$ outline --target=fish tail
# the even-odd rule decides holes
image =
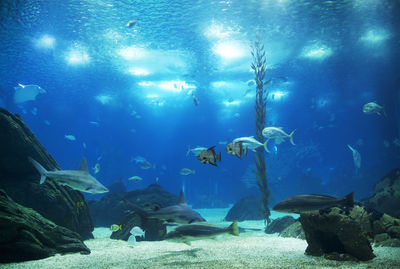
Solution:
[[[351,193],[347,195],[343,198],[344,204],[345,205],[349,207],[353,207],[354,203],[354,192],[351,192]]]
[[[189,144],[188,149],[186,155],[187,156],[188,156],[191,150],[190,146]]]
[[[267,145],[269,141],[269,139],[267,139],[263,145],[266,152],[269,153],[271,152],[269,151]]]
[[[120,231],[121,230],[122,230],[122,224],[118,226]]]
[[[236,219],[228,228],[229,233],[235,236],[239,236],[239,233],[238,222]]]
[[[149,215],[150,214],[143,209],[131,203],[125,198],[123,198],[123,201],[129,206],[131,210],[135,211],[136,213],[142,217],[148,217]]]
[[[216,159],[220,161],[221,163],[221,152],[219,152],[216,157]]]
[[[387,117],[386,110],[385,111],[385,106],[382,106],[382,111],[385,117]]]
[[[192,170],[192,174],[195,174],[195,170]]]
[[[30,157],[28,157],[29,160],[37,170],[40,174],[41,176],[40,180],[40,184],[43,184],[45,182],[47,171],[45,168],[32,158]]]
[[[289,135],[290,141],[292,145],[296,145],[295,144],[293,140],[293,134],[295,133],[296,129],[292,131]]]

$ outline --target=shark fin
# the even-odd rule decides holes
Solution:
[[[187,204],[187,203],[183,190],[181,189],[179,200],[178,204]]]
[[[79,170],[80,171],[86,172],[89,173],[88,171],[88,167],[87,162],[85,157],[83,157],[81,163]]]

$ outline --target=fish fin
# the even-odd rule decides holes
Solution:
[[[229,233],[235,236],[239,236],[239,234],[238,221],[236,220],[228,227]]]
[[[46,178],[47,170],[35,160],[33,158],[29,157],[28,158],[29,160],[32,164],[37,170],[40,174],[41,176],[40,180],[40,184],[42,184],[44,183]]]
[[[189,144],[188,149],[186,155],[187,157],[189,155],[191,150],[190,146]]]
[[[79,171],[83,171],[84,172],[89,173],[88,171],[88,167],[87,162],[85,157],[83,157],[81,163],[79,170]]]
[[[270,139],[267,139],[263,145],[266,152],[269,153],[271,152],[269,151],[267,145]]]
[[[134,247],[136,243],[136,239],[134,235],[130,235],[130,236],[127,241],[129,243],[130,243],[131,246]]]
[[[343,198],[344,204],[345,205],[349,207],[353,207],[354,203],[354,192],[351,192],[351,193],[347,195]]]
[[[148,217],[149,215],[149,213],[143,209],[131,203],[125,198],[123,198],[123,201],[129,206],[131,210],[135,211],[137,214],[143,217]]]
[[[181,189],[180,194],[180,195],[179,199],[178,204],[187,204],[187,202],[184,194],[183,189]]]
[[[121,230],[122,230],[122,224],[118,226],[120,231]]]
[[[214,150],[215,146],[213,146],[207,149],[208,150]]]
[[[243,153],[246,157],[247,156],[248,148],[247,147],[243,149]]]
[[[290,141],[292,145],[296,145],[295,144],[293,140],[293,134],[295,133],[296,129],[292,131],[289,135]]]
[[[220,161],[221,163],[221,152],[220,152],[216,155],[216,159]]]

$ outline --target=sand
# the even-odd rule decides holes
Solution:
[[[108,228],[96,228],[94,232],[95,239],[84,241],[91,250],[91,255],[72,254],[64,255],[58,255],[41,260],[1,265],[0,268],[124,268],[338,268],[400,268],[400,248],[394,248],[382,247],[374,248],[374,252],[377,257],[368,262],[340,262],[327,260],[323,258],[303,255],[308,243],[304,240],[292,238],[282,238],[275,235],[268,235],[260,231],[254,231],[243,233],[238,237],[230,235],[222,235],[212,239],[204,239],[192,241],[190,246],[182,242],[163,241],[151,242],[143,241],[132,247],[125,241],[108,239],[111,233]],[[225,226],[230,223],[221,221],[228,209],[203,209],[198,211],[211,223],[218,223]],[[263,221],[246,221],[238,223],[240,227],[249,228],[263,229]],[[274,212],[273,218],[280,216]]]

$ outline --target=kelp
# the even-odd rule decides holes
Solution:
[[[265,80],[265,76],[267,68],[266,63],[265,50],[260,37],[257,38],[252,47],[251,53],[253,60],[251,67],[255,74],[256,96],[255,111],[256,115],[256,138],[260,143],[264,143],[264,138],[262,134],[264,127],[266,116],[266,108],[268,93],[265,86],[271,81],[269,80]],[[268,183],[266,171],[266,167],[263,147],[260,147],[256,150],[255,157],[256,170],[252,170],[257,179],[257,184],[261,193],[261,204],[262,216],[264,219],[264,223],[271,223],[270,216],[271,214],[268,205],[269,203],[270,191],[268,187]]]

